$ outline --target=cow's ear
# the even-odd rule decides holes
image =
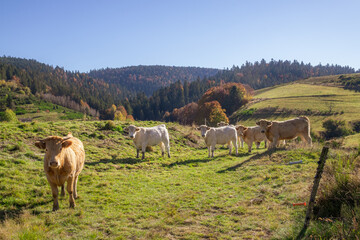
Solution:
[[[66,148],[72,145],[74,143],[70,140],[65,140],[67,141],[63,141],[62,144],[62,148]]]
[[[140,131],[140,128],[136,127],[135,131],[137,132]]]
[[[244,132],[248,130],[248,127],[244,127],[244,131],[243,129]]]
[[[234,129],[239,130],[240,126],[238,125],[234,127],[236,128]]]
[[[260,125],[260,121],[259,121],[255,123],[257,124],[255,125]]]
[[[196,130],[200,130],[200,127],[197,127]]]
[[[46,148],[46,144],[45,141],[36,141],[35,144],[35,146],[39,148],[40,149],[45,149]]]
[[[210,127],[206,127],[207,130],[210,130]]]
[[[123,129],[123,131],[128,132],[129,131],[128,127],[127,127]]]
[[[267,127],[271,127],[273,123],[271,122],[267,122]]]

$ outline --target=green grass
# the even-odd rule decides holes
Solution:
[[[239,156],[227,155],[228,149],[220,148],[215,151],[215,158],[211,159],[207,158],[207,150],[198,132],[190,128],[171,123],[167,123],[171,138],[171,150],[172,158],[162,158],[159,147],[153,147],[144,160],[134,158],[136,153],[132,141],[125,136],[122,131],[100,130],[105,123],[93,121],[60,121],[56,122],[38,122],[34,124],[8,123],[1,125],[0,132],[1,149],[0,156],[0,218],[2,222],[0,229],[0,238],[39,239],[53,238],[64,239],[84,238],[89,239],[107,238],[130,239],[239,239],[243,238],[258,239],[281,238],[291,236],[296,233],[294,226],[298,225],[297,219],[305,214],[305,207],[292,207],[291,203],[308,201],[309,191],[316,169],[320,148],[306,149],[297,148],[281,149],[272,153],[266,152],[262,147],[251,154],[246,153],[247,148],[241,149]],[[78,191],[80,198],[76,200],[76,209],[69,209],[68,197],[60,200],[60,210],[53,214],[51,191],[44,174],[42,160],[44,153],[34,146],[35,140],[50,135],[65,135],[70,131],[82,140],[86,151],[86,162],[85,167],[79,178]],[[136,122],[137,125],[154,126],[159,122]],[[302,160],[302,165],[283,165],[288,162]],[[115,122],[117,126],[124,127],[130,123]],[[188,137],[191,132],[196,133],[191,135],[191,142]],[[94,134],[102,138],[90,136]]]
[[[338,120],[343,120],[347,123],[360,119],[360,93],[354,91],[346,90],[340,87],[328,86],[323,84],[333,84],[338,83],[338,76],[326,76],[328,77],[314,78],[300,81],[293,83],[277,86],[257,91],[254,98],[254,103],[248,105],[242,108],[231,116],[231,119],[244,125],[253,126],[257,120],[264,118],[272,120],[285,120],[304,115],[310,118],[312,131],[317,135],[324,130],[322,126],[323,121],[332,118]],[[348,147],[358,147],[358,142],[350,137],[345,139],[344,145]],[[315,85],[316,82],[320,85]],[[349,129],[352,126],[348,125]],[[348,138],[351,141],[347,142]]]

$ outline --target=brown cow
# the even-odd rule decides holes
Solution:
[[[271,143],[269,148],[273,148],[277,146],[279,140],[290,140],[295,138],[299,136],[302,140],[311,146],[312,144],[312,140],[310,134],[310,121],[308,117],[297,117],[299,118],[292,119],[285,121],[269,121],[263,119],[255,123],[261,127],[261,132],[265,134],[267,138]]]
[[[84,167],[85,153],[83,145],[81,141],[73,136],[70,132],[66,137],[50,136],[35,143],[35,146],[41,149],[47,149],[44,158],[44,169],[48,181],[51,187],[54,202],[53,205],[53,211],[59,210],[58,197],[58,186],[61,186],[61,196],[65,196],[64,185],[65,181],[67,181],[67,190],[69,194],[69,200],[71,209],[75,207],[75,200],[77,197],[77,186],[78,176]]]
[[[261,140],[262,141],[264,141],[265,145],[265,149],[267,146],[267,139],[264,133],[261,133],[261,128],[258,126],[250,127],[246,127],[241,125],[237,125],[236,127],[238,135],[239,136],[241,136],[247,144],[248,146],[248,152],[251,152],[252,150],[252,146],[254,141],[258,150],[259,148]]]

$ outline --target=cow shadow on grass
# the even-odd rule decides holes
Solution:
[[[18,218],[23,214],[25,210],[30,210],[33,215],[38,215],[42,213],[41,211],[35,210],[36,207],[48,204],[53,201],[51,198],[50,196],[48,200],[44,200],[36,203],[31,204],[26,207],[20,207],[13,209],[8,209],[0,210],[0,223],[3,222],[8,219],[14,219]]]
[[[244,162],[239,163],[235,165],[222,170],[217,171],[217,173],[224,173],[230,171],[235,171],[237,169],[250,162],[261,158],[265,156],[272,156],[270,155],[277,151],[276,149],[270,149],[272,150],[268,150],[259,154],[254,155],[248,159],[243,161]],[[244,156],[249,155],[249,153],[245,153],[247,154],[243,154]]]
[[[132,157],[124,158],[120,158],[112,157],[111,159],[107,158],[101,159],[97,161],[91,162],[86,162],[85,164],[90,166],[94,166],[102,163],[105,164],[111,163],[114,164],[135,164],[140,163],[144,160],[141,160],[141,158],[130,158]]]
[[[206,157],[206,158],[191,159],[182,161],[177,161],[169,164],[165,164],[161,165],[164,167],[167,167],[171,168],[175,166],[182,165],[192,165],[200,163],[206,163],[212,161],[214,161],[227,155],[229,154],[223,154],[221,155],[214,156],[213,158]]]

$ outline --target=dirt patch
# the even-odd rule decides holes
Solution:
[[[201,140],[200,136],[197,135],[191,132],[190,133],[184,136],[184,137],[187,141],[187,143],[186,144],[192,147],[199,147],[199,145],[201,141]]]

